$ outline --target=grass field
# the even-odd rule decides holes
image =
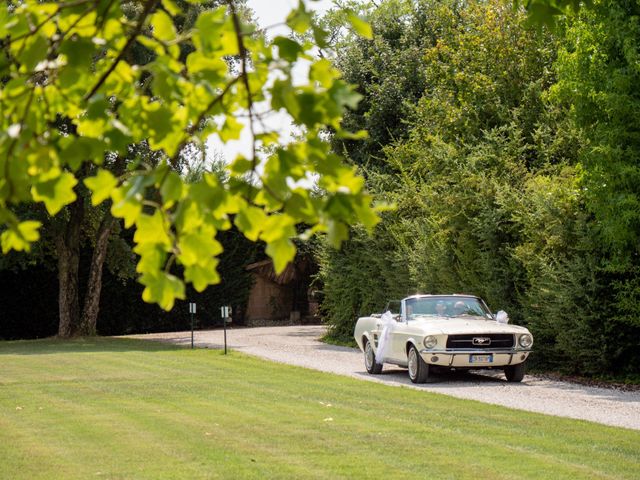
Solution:
[[[0,342],[0,479],[143,478],[358,478],[511,479],[640,478],[640,432],[507,409],[490,405],[270,363],[236,353],[225,356],[218,351],[180,349],[153,343],[116,339],[65,341]]]

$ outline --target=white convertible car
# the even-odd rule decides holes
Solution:
[[[531,333],[524,327],[507,324],[508,318],[504,312],[493,315],[481,298],[468,295],[413,295],[399,302],[390,302],[387,313],[358,318],[353,336],[364,354],[365,367],[371,375],[382,372],[383,362],[408,368],[409,377],[413,383],[425,383],[429,378],[430,372],[437,369],[503,369],[508,382],[520,382],[524,376],[526,360],[531,351],[533,340]]]

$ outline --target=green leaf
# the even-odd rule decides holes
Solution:
[[[286,203],[285,211],[292,216],[300,219],[306,223],[310,224],[314,224],[318,222],[318,216],[311,199],[310,199],[306,190],[300,189],[292,193],[291,198]]]
[[[134,242],[138,244],[154,244],[164,246],[168,249],[171,247],[171,241],[168,235],[164,217],[159,210],[156,210],[153,215],[141,214],[136,221],[136,231],[134,235]]]
[[[77,197],[73,189],[78,182],[74,175],[68,172],[65,172],[48,179],[49,175],[43,176],[45,179],[34,184],[31,190],[34,201],[43,202],[49,214],[54,215],[60,211],[64,206],[75,201]],[[58,172],[52,171],[55,176]]]
[[[172,19],[168,14],[161,10],[157,10],[151,17],[151,24],[153,28],[153,33],[156,38],[166,42],[174,40],[176,37],[176,31]]]
[[[19,59],[25,69],[29,72],[33,71],[37,64],[46,58],[49,46],[47,38],[42,35],[38,34],[25,39],[27,46],[19,57]]]
[[[166,261],[167,253],[164,248],[156,244],[145,244],[136,245],[133,250],[137,254],[141,256],[136,267],[136,272],[141,273],[155,273],[159,271]]]
[[[318,27],[317,25],[313,25],[312,28],[314,40],[317,46],[322,49],[328,47],[329,45],[327,41],[327,37],[329,36],[328,32],[322,28]]]
[[[291,11],[286,19],[286,24],[294,31],[301,34],[307,33],[307,32],[311,26],[312,18],[310,14],[306,10],[305,5],[301,0],[297,9]]]
[[[114,217],[124,219],[125,227],[128,228],[132,226],[136,221],[142,210],[142,205],[139,199],[137,201],[134,195],[127,195],[131,188],[130,186],[124,186],[114,190],[111,195],[113,203],[111,208],[111,212]]]
[[[256,241],[259,237],[260,233],[263,229],[267,220],[267,216],[263,210],[263,209],[251,206],[245,206],[247,207],[241,208],[235,217],[234,222],[240,231],[251,241]]]
[[[196,29],[193,34],[193,38],[196,49],[204,54],[210,54],[220,49],[220,37],[224,25],[224,21],[226,13],[226,6],[222,6],[212,10],[208,10],[199,15],[195,25]]]
[[[542,2],[531,2],[527,5],[527,9],[529,24],[535,26],[545,25],[553,31],[557,29],[557,22],[559,17],[567,13],[553,5],[545,0],[540,1]]]
[[[146,287],[143,292],[142,297],[145,302],[150,303],[156,303],[162,308],[167,311],[172,309],[176,299],[185,299],[185,287],[183,282],[178,278],[172,275],[162,272],[146,273],[140,277],[140,282]]]
[[[253,168],[253,162],[242,155],[238,155],[231,165],[229,166],[230,172],[241,175],[249,171]]]
[[[363,96],[355,91],[354,87],[338,79],[333,85],[329,91],[332,98],[340,105],[345,105],[355,110]]]
[[[225,78],[228,67],[222,58],[218,57],[209,57],[198,51],[190,53],[187,58],[186,65],[189,73],[193,75],[197,74],[201,77],[213,84]]]
[[[118,180],[108,171],[100,168],[96,176],[85,179],[84,182],[85,186],[92,191],[91,202],[93,206],[97,206],[105,200],[110,198],[112,191],[118,186]]]
[[[358,198],[352,205],[357,216],[358,221],[367,228],[370,233],[373,229],[381,220],[374,209],[370,207],[371,201],[371,197],[368,194]]]
[[[262,142],[263,146],[278,145],[280,142],[280,135],[276,132],[272,131],[268,132],[259,133],[255,135],[256,140]]]
[[[107,148],[106,143],[98,139],[83,137],[66,137],[69,141],[69,145],[62,152],[61,157],[68,166],[75,172],[83,162],[90,160],[97,164],[102,163],[104,152]]]
[[[205,263],[192,265],[185,268],[185,280],[191,282],[197,292],[201,292],[205,290],[207,286],[220,283],[220,276],[217,271],[218,259],[210,259]]]
[[[227,115],[225,122],[222,128],[219,132],[220,138],[224,144],[230,140],[237,140],[240,138],[242,130],[245,126],[231,115]]]
[[[295,88],[291,84],[291,79],[287,78],[286,80],[278,79],[275,81],[271,90],[272,100],[272,106],[275,111],[281,108],[285,108],[290,113],[293,118],[297,118],[300,112],[301,108]]]
[[[170,15],[175,16],[181,15],[183,13],[181,8],[176,4],[174,0],[162,0],[162,4],[164,8],[168,11]]]
[[[333,220],[328,223],[328,239],[331,245],[335,248],[340,248],[342,242],[349,238],[349,231],[347,226],[343,223],[339,221],[333,221]]]
[[[154,38],[143,36],[141,36],[136,40],[145,47],[153,52],[157,55],[160,56],[164,55],[165,51],[162,44]],[[153,67],[153,65],[150,66]]]
[[[273,40],[273,44],[275,44],[278,48],[279,53],[280,57],[290,62],[295,62],[300,54],[304,53],[304,51],[300,44],[295,41],[285,37],[279,36]]]
[[[279,214],[275,214],[268,217],[263,228],[263,232],[260,237],[263,240],[268,243],[273,242],[279,239],[292,237],[296,234],[295,227],[295,223],[294,219],[287,215]]]
[[[86,12],[82,12],[79,17],[73,20],[70,31],[64,33],[78,35],[90,38],[95,36],[96,32],[97,20],[97,12],[94,8],[94,10]],[[104,3],[104,1],[100,3]]]
[[[146,123],[146,135],[149,141],[149,144],[152,149],[164,149],[169,156],[173,156],[180,143],[182,136],[182,130],[181,125],[185,113],[184,109],[180,109],[173,105],[167,105],[163,104],[158,101],[145,103],[143,107],[144,111],[142,116]]]
[[[120,38],[127,33],[124,31],[126,23],[124,22],[121,23],[118,19],[110,19],[105,22],[104,27],[101,32],[105,40],[109,41]]]
[[[86,115],[77,121],[77,131],[79,135],[96,139],[102,139],[107,128],[109,114],[108,113],[111,107],[109,102],[103,94],[97,94],[90,100]]]
[[[183,265],[190,266],[204,262],[211,257],[219,255],[223,250],[222,246],[215,238],[216,231],[210,228],[206,228],[199,231],[182,235],[178,242],[178,248],[180,252],[178,258]]]
[[[321,123],[326,119],[324,104],[325,102],[325,98],[324,94],[318,94],[311,90],[306,90],[298,93],[296,99],[300,109],[297,116],[293,116],[295,120],[302,123],[307,126],[312,128]]]
[[[189,196],[191,200],[197,204],[198,209],[203,212],[211,211],[215,211],[222,207],[226,208],[227,195],[225,191],[220,185],[215,175],[208,173],[204,175],[204,180],[189,186]],[[190,222],[185,221],[185,224]]]
[[[65,54],[67,58],[67,68],[79,69],[86,68],[90,66],[96,49],[96,45],[90,39],[81,37],[72,37],[61,46],[61,52]]]
[[[31,242],[32,243],[39,240],[40,236],[38,229],[43,225],[38,221],[24,221],[6,230],[0,234],[0,245],[1,243],[3,253],[5,254],[12,250],[19,251],[30,251]]]
[[[9,11],[9,6],[5,3],[0,5],[0,38],[3,38],[9,35],[9,28],[7,28],[11,18],[11,15]]]
[[[180,200],[184,189],[182,179],[175,171],[169,171],[160,188],[160,192],[162,196],[164,206],[167,207]]]
[[[296,251],[294,244],[287,238],[281,238],[272,242],[268,243],[265,252],[272,258],[276,274],[280,273],[284,270],[288,263],[294,259]]]
[[[236,33],[233,29],[224,29],[219,39],[219,45],[223,48],[219,49],[218,53],[223,56],[235,56],[239,54],[239,48],[238,41]]]
[[[340,73],[337,69],[333,68],[332,63],[326,59],[320,59],[312,64],[310,68],[309,78],[320,83],[325,88],[329,88],[333,83],[333,81],[340,77]]]
[[[369,138],[369,134],[367,130],[360,130],[356,132],[351,132],[343,130],[339,130],[336,135],[338,138],[352,140],[361,140]]]
[[[370,24],[361,18],[354,12],[351,10],[347,10],[347,19],[348,21],[354,29],[360,36],[369,40],[373,38],[373,32]]]

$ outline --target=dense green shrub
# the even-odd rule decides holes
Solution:
[[[392,42],[387,32],[420,25],[425,35],[419,44],[420,54],[415,54],[415,42],[411,42],[412,61],[418,63],[425,87],[416,102],[411,92],[402,106],[411,105],[410,112],[400,124],[406,131],[394,143],[372,131],[370,142],[381,146],[384,166],[368,163],[368,168],[392,178],[383,183],[372,181],[377,176],[368,171],[369,187],[397,205],[397,211],[385,217],[376,239],[381,255],[390,256],[409,276],[401,285],[424,292],[469,292],[484,296],[492,307],[510,309],[513,319],[522,320],[517,304],[517,286],[522,282],[510,252],[519,234],[509,210],[515,192],[520,191],[529,173],[529,166],[538,160],[531,145],[535,138],[536,118],[544,111],[542,92],[552,80],[550,67],[554,54],[550,36],[521,28],[522,17],[498,2],[462,4],[454,2],[387,2],[397,7],[374,12],[372,23],[381,32],[367,47],[358,43],[343,51],[339,64],[345,66],[347,78],[358,78],[357,71],[376,72],[377,76],[367,74],[368,82],[362,86],[363,106],[377,112],[384,100],[377,82],[403,75],[403,69],[394,62],[377,65],[376,59],[394,49],[404,56],[407,42]],[[359,291],[371,292],[370,287],[362,288],[361,282],[371,282],[369,274],[345,283],[332,273],[345,267],[325,262],[321,265],[325,282],[325,312],[335,331],[351,330],[362,301]],[[359,256],[370,259],[372,247],[361,240],[342,254],[331,257],[338,263],[358,266]],[[351,122],[369,118],[367,110],[347,118]],[[388,299],[390,293],[374,289],[376,295]],[[397,38],[412,38],[411,32],[403,32]]]
[[[640,156],[640,118],[638,114],[640,107],[640,72],[637,67],[640,54],[640,7],[637,3],[620,0],[601,0],[569,23],[556,67],[558,72],[558,82],[551,91],[555,101],[571,105],[572,118],[583,133],[588,142],[580,152],[580,160],[584,168],[583,192],[585,207],[591,218],[589,225],[593,252],[597,259],[597,270],[603,285],[602,294],[597,300],[606,307],[596,324],[603,329],[606,340],[606,355],[603,361],[627,372],[639,372],[640,364],[640,165],[637,161]]]
[[[472,293],[482,296],[493,310],[506,309],[513,322],[528,326],[536,336],[535,353],[530,360],[539,367],[592,375],[632,375],[640,372],[638,269],[633,255],[616,256],[603,234],[624,221],[635,222],[631,214],[602,223],[598,220],[608,199],[600,194],[594,204],[593,142],[618,141],[624,134],[604,136],[609,127],[602,124],[587,134],[581,126],[588,122],[573,114],[569,79],[580,74],[571,51],[557,60],[558,42],[551,34],[526,28],[523,16],[498,2],[436,3],[419,1],[395,18],[373,12],[373,25],[381,29],[380,37],[366,46],[357,43],[342,51],[340,62],[349,78],[358,78],[358,70],[367,80],[360,91],[366,96],[361,111],[347,119],[362,127],[379,112],[380,93],[388,89],[386,79],[403,73],[393,61],[379,68],[380,79],[367,73],[373,70],[369,61],[389,51],[387,21],[391,30],[421,23],[421,15],[427,15],[435,37],[420,43],[423,53],[412,60],[420,63],[421,81],[425,86],[417,102],[411,90],[402,104],[403,122],[389,126],[402,133],[392,140],[373,131],[368,143],[378,145],[380,156],[375,162],[360,161],[367,169],[369,188],[398,208],[384,217],[373,238],[357,235],[342,253],[322,251],[321,274],[325,284],[324,312],[334,335],[344,337],[351,335],[357,316],[373,312],[390,297],[412,293]],[[625,107],[612,101],[613,95],[594,98],[614,112]],[[566,65],[558,68],[566,90],[554,90],[557,61]],[[610,159],[615,151],[622,160],[631,156],[609,146],[605,152]],[[637,87],[638,83],[629,78],[617,89]],[[603,75],[601,83],[591,82],[591,92],[609,83]],[[584,36],[591,41],[603,33],[601,28]],[[638,187],[618,185],[627,196]],[[398,42],[393,48],[411,50],[406,43]],[[615,164],[608,164],[603,172],[616,171]],[[402,277],[380,276],[386,270]],[[629,45],[614,52],[626,52],[628,63]],[[614,68],[613,76],[619,79],[624,74]],[[601,111],[590,112],[597,118],[607,115]],[[391,271],[386,264],[392,262],[397,266]],[[635,141],[624,141],[633,149]]]
[[[326,318],[331,318],[329,335],[339,341],[348,341],[352,338],[355,321],[359,316],[382,311],[388,300],[404,298],[414,287],[410,280],[407,265],[398,254],[397,247],[383,223],[370,235],[358,228],[352,229],[350,240],[345,243],[340,251],[326,244],[320,244],[317,251],[317,257],[320,267],[320,278],[324,287],[324,300],[322,304],[322,311]]]

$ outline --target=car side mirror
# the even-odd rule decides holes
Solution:
[[[498,323],[504,324],[508,324],[509,320],[508,314],[504,311],[501,310],[496,313],[495,318]]]

